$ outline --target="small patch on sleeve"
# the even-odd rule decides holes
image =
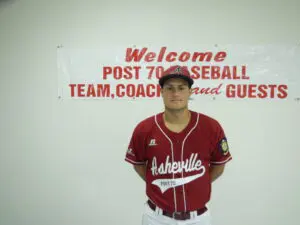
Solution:
[[[229,148],[228,143],[226,138],[224,138],[220,140],[219,143],[219,150],[221,151],[222,155],[227,155],[229,152]]]

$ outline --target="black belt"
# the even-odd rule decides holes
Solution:
[[[173,218],[177,220],[186,220],[191,218],[190,212],[173,212],[173,213],[162,210],[162,214],[171,218]],[[197,215],[200,215],[207,211],[207,207],[206,207],[199,209],[195,210],[197,213]],[[149,200],[147,202],[150,208],[151,208],[154,212],[157,206]]]

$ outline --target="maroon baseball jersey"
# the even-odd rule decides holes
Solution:
[[[171,132],[165,125],[163,119],[163,112],[142,121],[135,128],[127,151],[125,160],[130,163],[136,165],[141,165],[146,164],[146,193],[150,200],[155,203],[158,207],[170,212],[178,211],[192,211],[204,207],[210,198],[211,190],[211,183],[209,173],[209,169],[210,165],[218,165],[223,164],[232,159],[231,155],[229,151],[226,137],[222,128],[218,121],[203,114],[191,111],[191,118],[189,123],[185,129],[179,133]]]

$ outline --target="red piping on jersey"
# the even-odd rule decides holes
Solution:
[[[199,115],[197,112],[197,118],[196,122],[194,126],[189,132],[184,139],[182,143],[182,150],[181,159],[183,162],[183,156],[184,146],[185,142],[188,137],[197,126],[199,121]],[[185,184],[183,184],[183,187],[182,185],[184,196],[183,194],[184,198],[184,208],[185,210],[183,211],[186,211],[186,201],[185,194],[186,196],[185,191]],[[182,171],[182,179],[183,177],[183,169]]]
[[[169,141],[171,145],[172,159],[172,163],[174,163],[174,158],[173,147],[173,143],[169,137],[165,133],[159,125],[157,121],[157,115],[155,115],[155,122],[158,127],[160,130],[168,140]],[[173,187],[174,199],[175,211],[177,211],[177,205],[176,196],[176,192],[175,187]],[[174,171],[173,173],[173,179],[175,178]]]
[[[139,165],[143,165],[147,162],[137,162],[130,159],[126,157],[125,156],[125,160],[134,164]]]
[[[230,157],[223,161],[219,162],[213,162],[212,160],[211,164],[223,164],[232,159],[232,156],[230,156]]]

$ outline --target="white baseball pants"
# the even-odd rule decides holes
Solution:
[[[196,213],[188,220],[176,220],[172,218],[162,215],[162,210],[157,207],[156,211],[155,212],[151,209],[147,203],[145,203],[145,207],[142,219],[142,225],[211,225],[209,209],[204,213],[201,215],[196,215]]]

